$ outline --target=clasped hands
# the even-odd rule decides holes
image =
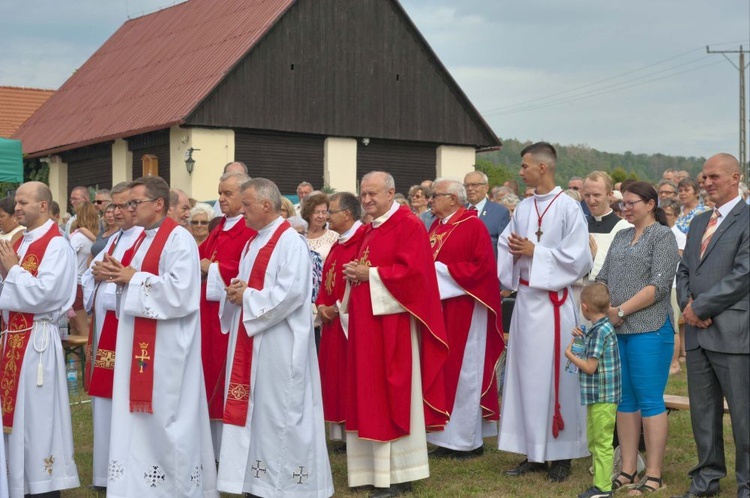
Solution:
[[[511,233],[508,239],[509,252],[517,259],[521,256],[533,257],[535,248],[535,244],[525,237],[522,237],[515,233]]]
[[[708,328],[712,324],[712,320],[710,317],[702,321],[695,313],[692,309],[692,304],[693,300],[691,297],[688,303],[683,311],[683,316],[686,323],[692,326],[703,329]]]
[[[236,305],[241,306],[244,292],[248,287],[247,282],[241,280],[237,278],[231,279],[230,285],[225,288],[227,298],[231,303]]]
[[[18,257],[10,241],[0,241],[0,274],[4,280],[11,268],[19,263]]]
[[[127,285],[131,280],[136,271],[133,267],[124,265],[119,261],[110,255],[105,253],[102,261],[95,262],[92,268],[92,273],[96,282],[107,282],[114,283],[118,285]]]
[[[343,265],[343,272],[346,278],[353,282],[365,282],[369,280],[369,274],[370,266],[364,265],[355,260],[350,262]]]

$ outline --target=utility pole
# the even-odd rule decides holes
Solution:
[[[749,66],[745,62],[744,54],[750,52],[745,50],[740,45],[739,50],[731,50],[713,51],[706,45],[707,53],[716,53],[720,54],[738,70],[740,78],[739,89],[739,99],[740,109],[739,122],[740,126],[739,141],[739,162],[744,176],[744,180],[747,182],[750,171],[747,161],[746,107],[745,94],[745,69]],[[731,53],[739,53],[739,65],[735,64],[726,54]]]

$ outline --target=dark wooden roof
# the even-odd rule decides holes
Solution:
[[[477,146],[497,146],[500,142],[428,45],[399,3],[393,0],[298,0],[266,35],[185,121],[190,125],[263,129],[335,136],[349,136]]]

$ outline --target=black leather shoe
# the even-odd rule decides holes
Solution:
[[[449,448],[439,447],[429,452],[428,456],[435,458],[449,458],[461,460],[474,458],[480,456],[484,453],[484,448],[481,446],[473,450],[465,451],[454,450]]]
[[[562,482],[568,479],[570,475],[571,471],[571,460],[559,460],[551,462],[548,473],[548,480],[552,482]]]
[[[689,491],[688,491],[683,494],[674,496],[671,498],[695,498],[714,497],[718,496],[718,493],[706,494],[695,494]]]
[[[86,488],[90,491],[98,493],[106,493],[107,488],[102,486],[96,486],[92,484]]]
[[[546,463],[530,462],[526,459],[520,463],[517,467],[505,471],[505,475],[516,477],[524,475],[529,473],[536,472],[545,472],[549,469]]]
[[[408,493],[412,491],[412,482],[403,482],[405,483],[393,484],[388,488],[376,488],[374,492],[370,494],[370,498],[390,498],[399,496]]]

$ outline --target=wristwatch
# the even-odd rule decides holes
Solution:
[[[618,306],[617,312],[617,316],[622,320],[624,320],[625,316],[625,314],[623,310],[619,307]]]

